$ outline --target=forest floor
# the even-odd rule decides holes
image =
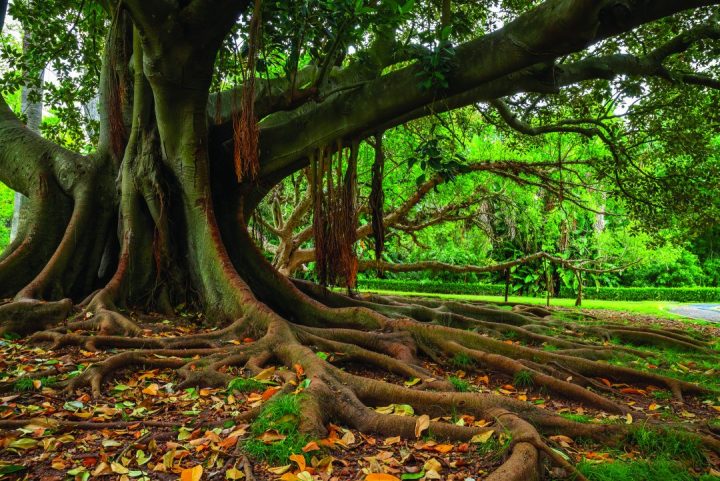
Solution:
[[[479,480],[501,464],[512,439],[504,432],[489,432],[466,443],[447,443],[431,437],[419,418],[414,439],[366,435],[343,426],[330,425],[328,437],[316,440],[298,432],[299,402],[304,386],[300,367],[296,392],[273,397],[281,378],[273,366],[248,379],[241,369],[229,368],[235,379],[224,389],[179,388],[175,370],[126,370],[106,383],[101,398],[91,398],[89,392],[66,393],[55,388],[56,383],[77,375],[113,353],[87,351],[71,345],[54,351],[16,339],[0,339],[0,480],[54,481],[99,479],[116,480],[178,480],[184,481],[245,479],[300,481],[395,481],[399,479]],[[631,415],[636,412],[671,423],[720,426],[720,397],[689,398],[684,402],[675,401],[668,391],[649,385],[614,384],[605,379],[597,378],[611,389],[611,398],[632,408],[627,416],[612,415],[555,397],[535,387],[520,376],[513,378],[473,365],[471,360],[455,357],[449,370],[427,359],[424,366],[438,378],[449,379],[459,391],[489,392],[531,403],[582,423],[623,424],[641,423]],[[663,481],[720,480],[720,458],[704,450],[694,441],[668,429],[666,437],[641,428],[628,437],[623,449],[609,449],[592,441],[561,436],[550,436],[551,447],[573,463],[592,481]],[[632,367],[691,381],[702,381],[720,392],[720,365],[690,353],[646,350],[655,356],[622,363]],[[592,312],[596,317],[646,326],[658,326],[696,330],[706,339],[720,339],[720,325],[698,324],[634,313],[605,310]],[[201,318],[190,315],[166,321],[168,336],[204,331]],[[421,380],[377,373],[362,365],[343,363],[345,370],[409,387]],[[478,419],[459,411],[439,421],[464,425],[485,426],[492,420]],[[409,405],[376,406],[376,411],[402,416],[414,413]],[[264,413],[251,424],[242,422],[242,414],[258,407]],[[571,479],[563,469],[547,468],[546,479]],[[341,364],[342,353],[316,352],[319,357]],[[46,375],[31,380],[22,376],[40,372]],[[252,343],[251,338],[234,343]],[[519,344],[510,337],[504,342]]]

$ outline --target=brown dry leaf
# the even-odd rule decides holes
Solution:
[[[284,440],[287,437],[276,430],[270,430],[265,432],[256,438],[257,439],[262,441],[266,444],[271,444],[271,443]]]
[[[397,437],[390,437],[385,439],[384,444],[385,445],[391,445],[399,443],[401,441],[401,437],[399,436],[395,436]]]
[[[573,439],[567,436],[561,435],[557,435],[553,436],[550,436],[549,439],[560,444],[561,446],[565,447],[569,447],[569,445],[574,443]]]
[[[434,450],[437,452],[444,454],[449,452],[452,451],[452,450],[454,446],[451,444],[440,444],[436,446],[435,445]]]
[[[423,431],[428,429],[430,425],[430,419],[428,415],[425,414],[418,417],[416,422],[415,429],[415,434],[416,438],[420,437]]]
[[[180,477],[180,481],[200,481],[202,477],[203,471],[203,467],[200,465],[193,466],[195,467],[183,469]]]

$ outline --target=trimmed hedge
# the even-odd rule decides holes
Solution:
[[[452,294],[487,295],[504,295],[505,286],[500,284],[460,283],[456,282],[404,280],[396,279],[358,279],[358,287],[361,289],[397,291]]]
[[[720,302],[720,288],[694,287],[688,288],[616,287],[585,287],[583,294],[584,299],[610,300],[621,301],[646,301],[650,300],[684,302]],[[359,289],[454,294],[504,296],[505,286],[500,284],[460,283],[433,281],[423,281],[388,279],[358,279],[358,285]],[[573,290],[562,288],[559,297],[570,298],[575,298],[576,294]]]

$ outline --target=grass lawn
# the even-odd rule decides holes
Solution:
[[[669,312],[670,308],[681,305],[681,303],[662,301],[617,301],[584,299],[581,308],[592,309],[605,309],[629,312],[671,319],[687,319],[682,316]],[[413,292],[378,290],[366,290],[361,291],[387,295],[436,297],[447,299],[451,299],[471,301],[480,301],[503,302],[505,297],[499,296],[468,295]],[[510,296],[507,301],[515,303],[545,305],[547,300],[543,297],[530,297]],[[549,305],[574,308],[575,299],[552,298]],[[695,321],[688,319],[690,321],[702,323],[704,321]]]

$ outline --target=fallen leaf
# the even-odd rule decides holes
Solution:
[[[291,469],[292,465],[289,464],[287,465],[276,467],[271,467],[267,468],[268,471],[274,474],[278,474],[279,475],[283,474],[287,472]]]
[[[432,471],[436,471],[434,472],[439,473],[442,469],[442,465],[437,459],[433,458],[432,458],[425,462],[423,469],[427,472]]]
[[[180,481],[200,481],[202,477],[203,471],[203,467],[200,465],[193,466],[195,467],[183,469],[180,477]]]
[[[631,414],[629,413],[627,413],[626,416],[626,424],[632,424],[633,422],[633,418]]]
[[[241,471],[234,467],[227,470],[226,471],[225,476],[227,480],[236,481],[241,479],[245,477],[245,474]]]
[[[289,459],[297,464],[298,464],[299,471],[305,471],[306,467],[306,461],[304,456],[299,454],[295,454],[290,456],[289,455]]]
[[[111,471],[117,474],[127,474],[129,473],[129,469],[119,463],[115,462],[111,463]],[[184,479],[183,477],[183,481],[187,481]]]
[[[303,452],[307,452],[319,450],[320,448],[316,441],[311,441],[306,444],[302,449]]]
[[[159,385],[155,383],[152,383],[144,389],[142,391],[144,394],[152,396],[157,396],[159,391]]]
[[[365,478],[365,481],[400,481],[400,479],[395,476],[389,474],[381,473],[370,473],[372,474],[368,474]]]
[[[487,430],[489,431],[475,435],[471,438],[470,442],[475,443],[479,443],[483,444],[489,441],[492,436],[493,436],[494,432],[494,430]]]
[[[399,443],[401,441],[401,437],[399,436],[395,436],[397,437],[390,437],[385,439],[384,444],[387,445],[391,445]]]
[[[425,414],[418,417],[415,426],[415,435],[418,439],[424,430],[428,429],[430,425],[430,419],[428,415]]]
[[[287,437],[276,430],[270,430],[265,432],[256,438],[257,439],[262,441],[266,444],[271,444],[271,443],[284,440]]]

